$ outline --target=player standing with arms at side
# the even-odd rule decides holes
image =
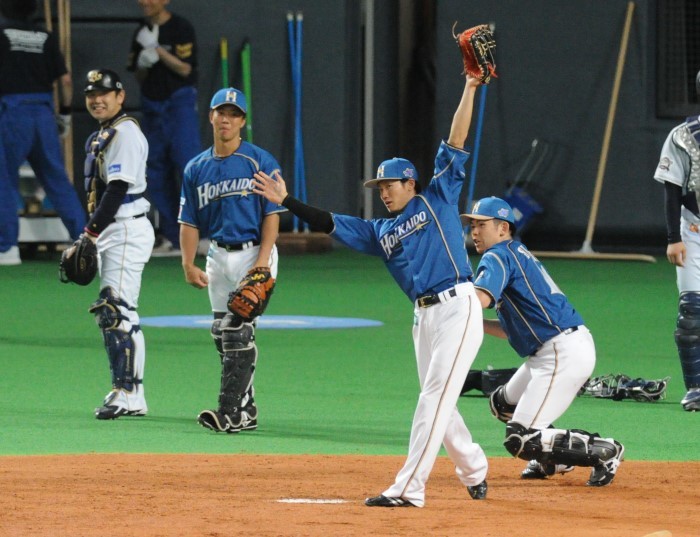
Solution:
[[[147,217],[150,205],[144,196],[146,188],[146,164],[148,153],[148,144],[136,121],[121,110],[127,94],[116,72],[105,69],[89,71],[84,88],[86,107],[91,116],[99,122],[101,128],[89,137],[86,146],[85,180],[90,217],[83,238],[95,242],[99,258],[100,289],[99,299],[89,307],[102,331],[112,374],[112,390],[105,399],[104,404],[95,411],[97,419],[113,419],[125,416],[145,416],[147,411],[143,380],[145,361],[145,341],[137,311],[143,270],[150,257],[155,239],[153,228]]]
[[[521,475],[526,479],[542,479],[550,475],[571,471],[573,466],[593,467],[587,485],[601,487],[611,483],[623,458],[624,448],[620,442],[581,430],[555,429],[550,425],[564,413],[594,369],[596,359],[593,338],[578,314],[541,264],[522,243],[512,239],[515,232],[513,209],[500,198],[492,197],[479,200],[470,214],[462,216],[469,225],[477,252],[483,254],[476,271],[475,288],[479,301],[484,308],[497,308],[498,320],[484,319],[484,331],[488,334],[506,339],[525,361],[509,381],[490,395],[491,412],[506,425],[505,448],[514,456],[531,461]]]
[[[18,243],[19,227],[17,200],[19,193],[19,169],[26,158],[73,240],[81,234],[86,218],[76,191],[66,175],[59,139],[58,121],[64,132],[70,127],[73,90],[71,75],[68,71],[55,36],[34,24],[31,19],[37,7],[37,0],[0,0],[0,14],[7,19],[0,21],[0,265],[21,265]],[[55,116],[52,92],[57,79],[60,99],[59,115]]]
[[[677,325],[675,339],[687,393],[680,402],[685,411],[700,411],[700,213],[698,200],[700,196],[700,116],[691,116],[671,130],[664,143],[654,176],[655,180],[663,183],[665,191],[665,212],[668,244],[666,253],[668,261],[676,266],[677,284],[679,295]],[[696,76],[696,92],[700,97],[700,71]]]
[[[271,154],[259,147],[241,140],[241,131],[245,125],[247,107],[245,95],[235,88],[224,88],[215,93],[210,104],[209,118],[213,131],[214,145],[189,161],[184,174],[179,220],[183,268],[186,282],[199,289],[207,287],[214,319],[211,332],[222,363],[221,386],[218,410],[203,410],[197,418],[201,425],[217,432],[235,433],[257,428],[258,409],[254,400],[253,379],[258,352],[255,342],[255,323],[241,318],[228,310],[229,295],[252,268],[269,268],[273,278],[277,275],[278,256],[275,244],[279,230],[279,213],[286,212],[285,208],[269,202],[252,192],[253,175],[260,170],[273,175],[280,172],[280,166]],[[194,264],[200,236],[211,237],[205,272]]]
[[[135,71],[141,86],[142,127],[149,143],[148,178],[148,194],[159,213],[159,228],[163,235],[153,253],[153,257],[164,256],[179,257],[179,227],[177,221],[181,177],[187,163],[201,151],[201,145],[197,107],[197,56],[198,52],[195,30],[191,23],[183,17],[167,10],[170,0],[138,0],[146,17],[134,33],[128,64],[129,70]]]
[[[465,176],[464,166],[470,154],[463,150],[471,122],[474,97],[480,81],[467,75],[462,96],[453,118],[449,138],[441,143],[435,159],[434,177],[422,194],[415,167],[406,159],[394,158],[380,163],[376,177],[365,182],[366,187],[377,188],[384,205],[397,217],[371,220],[330,213],[304,204],[288,194],[282,177],[277,182],[263,173],[256,174],[255,191],[274,203],[280,203],[299,217],[355,250],[382,258],[392,276],[414,305],[413,337],[421,392],[413,419],[408,456],[394,483],[380,495],[365,500],[367,506],[396,507],[423,507],[425,502],[425,486],[442,443],[456,466],[456,473],[474,500],[486,498],[488,463],[482,448],[475,443],[456,407],[461,388],[483,338],[482,311],[471,282],[472,272],[464,245],[464,237],[457,207]]]

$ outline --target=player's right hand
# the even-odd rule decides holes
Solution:
[[[286,184],[280,173],[277,173],[274,179],[264,172],[260,171],[254,174],[253,191],[255,193],[261,195],[273,203],[277,204],[281,204],[283,200],[287,197],[288,193],[286,189]]]
[[[207,274],[198,267],[194,265],[190,266],[184,267],[185,277],[186,282],[196,288],[201,289],[207,287],[208,283],[208,278]]]
[[[676,242],[668,245],[666,254],[669,262],[675,266],[684,267],[685,260],[686,256],[686,248],[683,242]]]

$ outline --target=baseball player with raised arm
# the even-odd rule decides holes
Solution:
[[[510,454],[530,462],[521,475],[526,479],[542,479],[554,474],[570,471],[576,466],[593,467],[586,485],[600,487],[611,483],[623,458],[624,448],[620,442],[578,429],[567,430],[554,428],[551,424],[564,413],[594,369],[596,358],[593,338],[580,316],[541,264],[522,243],[513,239],[515,230],[513,210],[508,203],[496,196],[478,200],[470,214],[462,215],[464,223],[471,225],[471,233],[477,252],[483,254],[477,269],[474,283],[479,301],[484,308],[496,308],[498,319],[484,319],[484,330],[487,334],[507,339],[512,347],[525,361],[509,381],[495,390],[490,397],[491,412],[507,425],[504,445]]]
[[[274,180],[266,173],[255,174],[255,191],[274,203],[280,203],[302,219],[325,232],[352,249],[381,258],[400,287],[414,305],[413,335],[419,380],[421,390],[413,420],[407,459],[392,485],[379,495],[365,500],[367,506],[394,507],[423,507],[425,502],[425,486],[442,443],[455,465],[457,475],[473,499],[484,499],[487,493],[487,460],[481,447],[475,443],[456,407],[461,388],[483,338],[482,311],[471,282],[472,272],[464,245],[464,236],[457,207],[465,176],[464,167],[469,155],[464,148],[470,125],[478,79],[467,76],[462,96],[453,118],[449,138],[441,143],[435,159],[434,177],[423,192],[415,168],[407,159],[395,158],[381,162],[376,177],[365,182],[366,187],[377,188],[384,205],[396,217],[367,220],[350,216],[330,213],[304,204],[288,194],[283,179]]]
[[[99,299],[89,307],[102,331],[112,374],[112,389],[96,412],[97,419],[113,419],[125,416],[144,416],[148,412],[143,383],[145,361],[145,342],[137,310],[143,270],[150,257],[155,240],[153,227],[146,216],[151,206],[144,196],[146,188],[146,164],[148,153],[148,144],[135,119],[121,110],[127,94],[117,73],[106,68],[88,72],[84,88],[86,107],[91,116],[99,122],[100,128],[89,137],[86,146],[85,181],[90,219],[86,225],[84,235],[96,243],[100,278]]]
[[[279,213],[288,210],[253,193],[253,175],[260,170],[272,175],[279,174],[280,166],[271,154],[258,146],[241,140],[240,133],[246,122],[247,105],[245,95],[236,88],[224,88],[215,93],[210,103],[209,118],[213,130],[214,144],[190,161],[185,169],[179,215],[182,264],[186,282],[199,289],[207,287],[214,319],[211,331],[222,364],[221,383],[218,410],[203,410],[198,417],[200,425],[217,432],[235,433],[257,428],[258,409],[254,400],[253,380],[258,351],[255,342],[255,323],[245,321],[228,310],[229,295],[250,270],[257,267],[269,268],[273,279],[277,274],[278,256],[275,244],[279,229]],[[200,236],[211,238],[204,272],[194,263]]]
[[[679,299],[675,340],[687,393],[680,402],[685,411],[700,411],[700,213],[698,201],[700,197],[700,116],[691,116],[671,130],[664,143],[654,177],[665,186],[665,215],[667,230],[667,260],[676,266],[677,284]],[[700,97],[700,71],[696,76],[696,92]]]

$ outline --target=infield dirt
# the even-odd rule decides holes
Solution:
[[[0,537],[84,537],[115,535],[147,537],[300,536],[458,536],[639,537],[666,529],[674,537],[688,537],[700,535],[699,493],[700,463],[624,461],[612,486],[601,488],[585,487],[588,471],[583,468],[542,481],[525,481],[518,478],[525,462],[506,458],[490,458],[488,499],[474,502],[456,478],[450,460],[440,456],[428,483],[425,508],[367,508],[363,498],[377,494],[390,484],[405,459],[395,456],[175,455],[94,454],[73,456],[0,456]]]

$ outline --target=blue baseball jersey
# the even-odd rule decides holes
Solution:
[[[201,237],[208,237],[222,244],[238,244],[252,240],[261,241],[261,222],[264,217],[271,214],[285,212],[286,208],[268,201],[261,196],[253,193],[253,176],[258,170],[273,176],[280,171],[280,166],[271,154],[259,147],[243,141],[237,151],[225,158],[215,157],[212,146],[192,159],[187,165],[184,172],[178,223],[198,228]]]
[[[511,345],[520,356],[525,357],[535,353],[545,342],[567,329],[584,324],[582,319],[536,257],[520,242],[513,240],[507,240],[494,245],[485,252],[476,270],[475,287],[487,293],[493,298],[492,307],[495,305],[498,317]]]
[[[442,142],[435,159],[435,173],[429,185],[424,192],[411,199],[401,214],[396,217],[369,220],[343,215],[333,214],[334,228],[331,235],[349,248],[382,258],[392,276],[412,302],[424,294],[441,292],[458,284],[472,280],[472,271],[464,244],[464,234],[458,211],[458,201],[465,177],[464,166],[469,156],[468,152]]]

